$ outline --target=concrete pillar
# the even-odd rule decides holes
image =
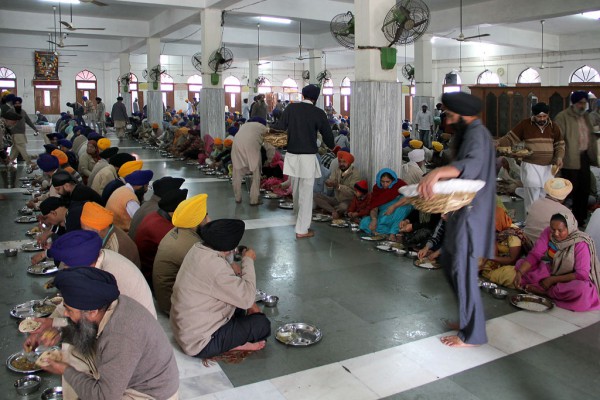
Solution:
[[[147,38],[146,48],[147,46],[147,60],[148,80],[147,99],[145,99],[145,103],[147,106],[147,115],[150,123],[157,123],[161,124],[163,117],[163,107],[162,94],[160,90],[160,82],[156,90],[154,87],[150,77],[150,71],[156,66],[160,64],[160,53],[161,47],[160,38]]]
[[[413,100],[413,113],[412,120],[414,123],[417,112],[421,112],[421,107],[424,103],[428,105],[429,111],[433,112],[435,103],[433,95],[433,88],[432,81],[433,77],[432,60],[432,53],[431,34],[425,34],[414,43],[415,69],[415,73],[416,95]]]
[[[319,74],[324,70],[323,63],[323,51],[319,49],[309,49],[309,66],[310,76],[309,83],[319,85],[317,78]],[[315,105],[323,110],[324,107],[324,102],[322,94],[317,101]]]
[[[130,73],[130,62],[128,53],[120,53],[119,56],[119,61],[120,69],[119,78],[124,75]],[[131,101],[131,93],[123,91],[120,83],[119,82],[120,88],[120,93],[124,100],[123,101],[126,107],[128,115],[131,115],[132,110]]]
[[[380,50],[357,50],[355,52],[355,80],[352,84],[351,101],[351,148],[356,160],[355,164],[363,176],[372,184],[378,171],[383,167],[391,168],[400,176],[402,162],[401,105],[402,95],[401,84],[397,82],[397,69],[385,70],[381,69]],[[386,13],[397,2],[393,0],[355,0],[355,16],[357,45],[384,46],[389,45],[381,30],[381,25]]]
[[[215,9],[203,9],[200,14],[201,18],[201,41],[202,45],[203,85],[199,107],[202,134],[209,134],[215,137],[225,137],[225,122],[224,117],[225,109],[225,105],[223,83],[223,78],[221,75],[217,84],[211,84],[211,75],[214,71],[209,68],[209,61],[213,52],[221,47],[220,35],[216,33],[221,31],[220,23],[221,21],[221,10]]]

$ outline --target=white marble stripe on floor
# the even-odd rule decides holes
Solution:
[[[285,226],[294,225],[296,222],[296,217],[292,215],[293,216],[278,217],[262,218],[260,219],[244,220],[246,230],[266,228]]]
[[[6,249],[15,248],[19,249],[20,254],[21,253],[21,249],[20,251],[22,245],[27,243],[32,242],[32,239],[25,239],[21,240],[9,241],[0,242],[0,251],[2,251]],[[37,225],[34,224],[30,224],[32,228],[33,227]]]
[[[164,157],[166,158],[147,159],[143,158],[141,160],[145,162],[161,162],[159,161],[167,162],[180,161],[176,158],[168,158]]]
[[[185,178],[185,180],[184,185],[190,183],[198,183],[217,182],[229,182],[228,180],[215,178],[211,178],[207,177],[208,178]]]
[[[567,334],[600,321],[600,311],[577,313],[555,307],[547,313],[535,313],[520,311],[487,321],[488,344],[475,348],[460,349],[447,347],[440,342],[440,337],[454,332],[445,333],[377,352],[280,377],[198,397],[182,398],[182,400],[216,400],[240,398],[248,398],[247,393],[255,393],[258,388],[268,389],[267,395],[260,398],[269,399],[299,399],[314,398],[375,399],[403,392],[470,369]]]
[[[25,193],[27,189],[18,187],[19,188],[0,188],[0,194],[21,193]],[[32,196],[28,193],[27,194],[28,196]]]

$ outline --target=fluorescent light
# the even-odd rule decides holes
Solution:
[[[42,1],[58,3],[75,4],[80,4],[80,1],[78,0],[42,0]]]
[[[262,21],[276,23],[285,24],[289,24],[293,21],[289,19],[272,17],[270,17],[262,16],[258,18]]]
[[[593,12],[588,12],[582,13],[583,16],[587,18],[594,19],[600,19],[600,11],[591,11]]]

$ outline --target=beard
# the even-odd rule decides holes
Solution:
[[[462,117],[459,117],[459,121],[457,123],[451,124],[451,126],[455,133],[454,134],[451,142],[450,143],[450,147],[453,160],[458,153],[460,149],[463,140],[468,127],[468,125]]]
[[[65,342],[72,344],[75,349],[82,355],[85,357],[91,357],[95,352],[98,329],[98,325],[89,321],[82,316],[79,322],[75,323],[70,319],[68,319],[68,325],[62,329],[63,335]]]
[[[21,113],[22,107],[20,106],[14,106],[15,113],[16,111],[19,115]]]
[[[581,116],[585,114],[587,111],[587,109],[581,109],[577,107],[574,107],[574,111],[575,111],[577,115]]]
[[[539,126],[543,126],[542,127],[548,124],[548,120],[542,121],[537,121],[536,119],[535,123]]]
[[[147,191],[143,188],[142,188],[134,191],[135,194],[140,204],[141,205],[144,201],[144,196],[146,192]]]

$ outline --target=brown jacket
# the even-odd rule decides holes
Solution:
[[[209,342],[213,333],[230,320],[236,308],[247,309],[254,305],[256,293],[256,280],[253,260],[245,256],[242,261],[242,276],[236,276],[229,263],[216,251],[197,243],[192,248],[186,256],[177,277],[173,290],[170,318],[172,328],[175,339],[185,353],[191,356],[197,355]]]
[[[349,204],[352,200],[354,196],[354,185],[361,180],[359,171],[352,165],[343,173],[339,168],[334,169],[329,179],[335,182],[335,198],[341,203],[345,203]]]
[[[560,112],[555,118],[554,122],[559,126],[565,141],[565,155],[563,161],[563,168],[579,170],[580,168],[579,135],[578,116],[573,109],[573,106],[570,107]],[[587,153],[593,165],[597,165],[597,153],[596,138],[593,132],[589,116],[586,112],[583,117],[589,130],[589,144]]]

